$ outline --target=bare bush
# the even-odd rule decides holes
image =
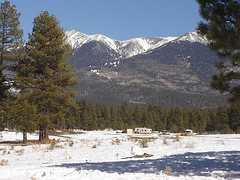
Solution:
[[[117,137],[116,139],[112,140],[112,145],[120,145],[120,141],[121,142]]]
[[[2,165],[0,166],[4,166],[8,165],[8,160],[6,159],[2,159],[0,164]]]
[[[140,147],[144,148],[148,148],[148,144],[149,140],[145,138],[141,139],[138,141],[138,142],[140,146]]]
[[[23,155],[25,150],[26,149],[22,148],[19,150],[15,151],[19,156]]]
[[[167,166],[164,171],[164,174],[168,175],[172,173],[172,168],[169,166]]]
[[[163,140],[163,144],[165,145],[169,144],[167,142],[167,139],[165,137]]]

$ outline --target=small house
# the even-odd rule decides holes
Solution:
[[[134,133],[139,134],[152,134],[152,129],[146,128],[135,128]]]

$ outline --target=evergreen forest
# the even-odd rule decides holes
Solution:
[[[74,121],[68,124],[69,128],[78,128],[86,130],[93,130],[111,128],[115,130],[118,129],[123,129],[140,127],[144,127],[151,128],[156,131],[168,130],[172,132],[183,132],[188,128],[192,129],[194,132],[201,133],[208,132],[214,133],[218,132],[223,133],[239,133],[240,127],[239,121],[240,115],[240,106],[238,105],[230,107],[228,106],[221,106],[214,110],[195,110],[183,109],[180,107],[173,107],[169,109],[165,109],[158,105],[149,105],[148,107],[130,106],[125,100],[120,107],[114,106],[110,106],[88,103],[84,100],[79,100],[81,101],[77,101],[77,109],[74,115]],[[67,128],[67,124],[61,124],[63,128]],[[56,123],[54,127],[59,127]]]
[[[50,129],[71,129],[94,130],[102,130],[106,129],[123,130],[130,128],[143,127],[151,128],[155,131],[167,130],[171,132],[183,132],[187,129],[191,129],[195,132],[200,133],[240,133],[240,105],[236,106],[221,106],[213,110],[196,110],[184,109],[180,107],[173,107],[169,109],[165,109],[159,105],[149,105],[148,107],[130,106],[128,102],[123,102],[121,106],[111,106],[89,103],[84,100],[80,100],[76,102],[75,110],[70,110],[68,118],[52,118],[50,122]],[[17,115],[25,119],[25,121],[21,122],[21,126],[29,127],[32,122],[28,119],[33,118],[29,115],[35,110],[24,102],[22,103],[25,107],[21,111],[16,109],[10,114],[6,113],[4,126],[13,129],[19,126],[18,125],[12,116]]]

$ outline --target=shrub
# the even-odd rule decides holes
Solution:
[[[145,148],[149,147],[148,146],[148,144],[149,140],[145,138],[142,138],[144,139],[140,139],[139,142],[138,140],[140,147]]]
[[[50,145],[49,150],[54,150],[55,147],[56,149],[56,146],[58,142],[58,141],[54,139],[54,141],[53,139]]]
[[[24,154],[25,149],[23,148],[19,149],[21,150],[16,151],[16,152],[19,156]]]
[[[69,144],[70,147],[73,147],[74,143],[72,140]]]
[[[6,159],[2,159],[0,164],[3,166],[9,165],[8,164],[8,160]]]
[[[7,151],[6,148],[0,148],[0,151],[3,151],[3,155],[5,155]]]
[[[163,144],[166,145],[168,144],[166,139],[164,137],[163,142]]]
[[[179,142],[180,140],[180,139],[179,135],[177,135],[173,138],[173,142]]]
[[[112,140],[112,145],[119,145],[120,144],[120,140],[117,138],[114,140]]]

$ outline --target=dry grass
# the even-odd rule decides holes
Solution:
[[[129,136],[128,141],[137,142],[138,140],[139,139],[134,137],[130,137]]]
[[[172,173],[172,168],[169,166],[167,166],[164,171],[164,174],[168,175]]]

